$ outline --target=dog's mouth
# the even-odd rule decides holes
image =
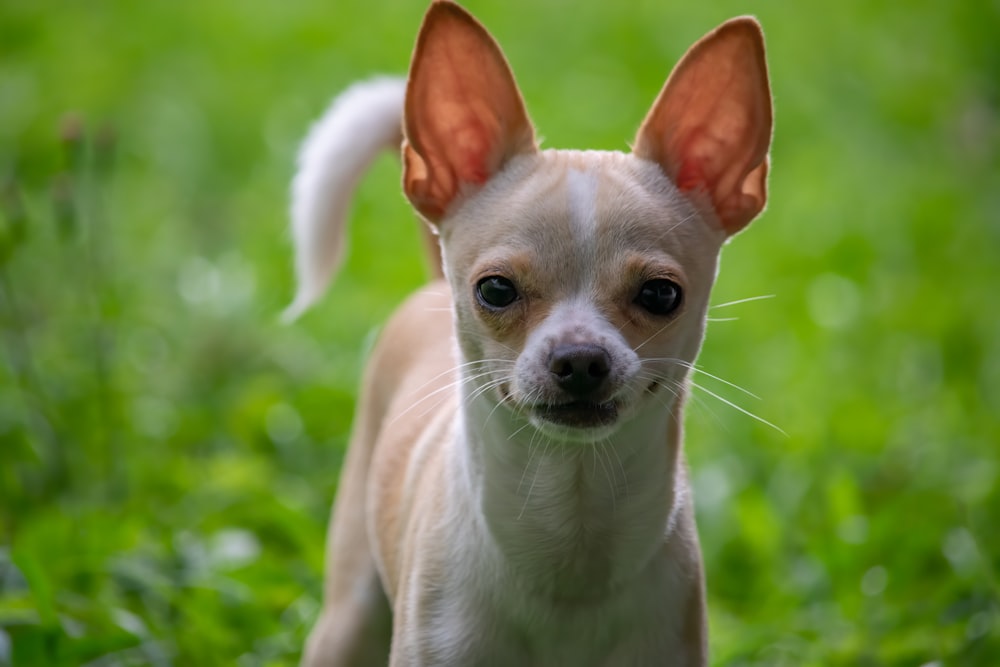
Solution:
[[[615,422],[618,418],[618,407],[613,401],[598,402],[579,400],[570,402],[557,404],[543,404],[534,406],[534,414],[545,421],[562,426],[578,429],[589,429],[607,426]]]

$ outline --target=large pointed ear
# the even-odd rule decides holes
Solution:
[[[479,22],[455,3],[439,0],[431,5],[419,33],[409,75],[404,112],[403,181],[404,191],[416,209],[431,222],[439,222],[459,195],[485,183],[513,156],[537,151],[534,132],[507,61],[496,42]]]
[[[766,181],[772,125],[772,110],[762,30],[753,17],[741,17],[726,22],[697,42],[678,63],[639,130],[634,149],[635,155],[656,162],[682,191],[706,195],[727,234],[737,233],[764,209],[766,201]]]

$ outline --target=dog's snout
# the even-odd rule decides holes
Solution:
[[[604,348],[596,345],[561,345],[553,350],[549,362],[549,369],[559,387],[575,397],[582,398],[594,393],[601,387],[610,373],[611,367],[610,356]]]

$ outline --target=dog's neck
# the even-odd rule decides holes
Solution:
[[[610,437],[597,442],[554,441],[470,388],[464,397],[463,424],[458,434],[470,496],[508,571],[529,592],[557,602],[580,602],[601,600],[641,573],[670,531],[685,501],[686,487],[679,479],[682,397],[664,396],[663,403],[654,401]]]

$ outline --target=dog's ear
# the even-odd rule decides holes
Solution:
[[[409,75],[405,104],[403,157],[404,169],[403,184],[406,195],[417,210],[432,223],[439,222],[458,195],[483,184],[513,156],[537,151],[533,129],[509,66],[499,46],[482,25],[458,5],[447,1],[437,1],[429,8],[418,37]]]
[[[633,152],[640,157],[657,162],[680,189],[697,197],[706,195],[726,233],[732,235],[744,228],[765,206],[769,147],[772,129],[772,110],[762,31],[756,20],[749,16],[727,21],[693,45],[675,68],[639,130]]]

